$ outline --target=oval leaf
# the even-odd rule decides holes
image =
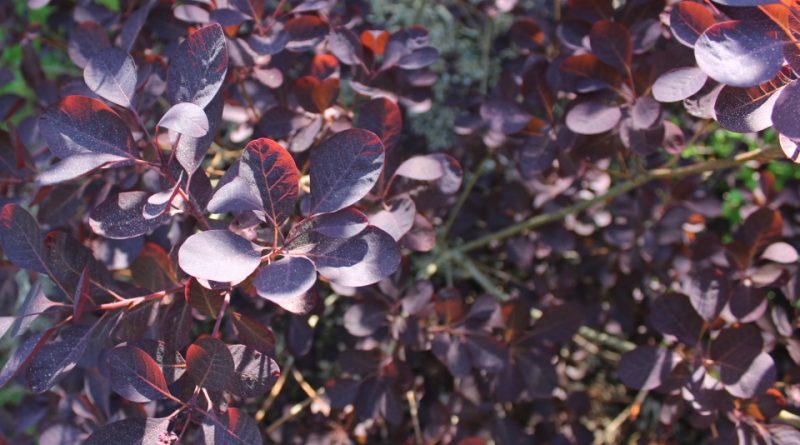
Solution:
[[[682,1],[674,5],[670,14],[670,26],[674,35],[678,41],[689,47],[693,47],[698,38],[709,28],[716,23],[713,15],[710,10],[700,3],[689,1]]]
[[[120,49],[112,47],[101,50],[91,58],[83,73],[84,79],[90,90],[109,101],[130,109],[137,84],[137,69],[133,59],[128,53]]]
[[[339,285],[354,287],[365,286],[379,281],[395,272],[400,263],[400,251],[393,238],[386,232],[370,225],[363,232],[349,239],[335,239],[320,236],[319,241],[307,255],[314,263],[319,273],[332,282]]]
[[[220,391],[226,389],[234,372],[234,360],[229,350],[223,342],[213,337],[202,337],[189,346],[186,355],[187,373],[197,385],[210,390]]]
[[[36,220],[23,208],[15,204],[6,204],[0,212],[0,245],[6,257],[17,266],[25,269],[42,273],[48,273],[48,267],[46,261],[46,254],[44,250],[43,238]]]
[[[331,213],[356,203],[369,192],[377,181],[382,171],[384,159],[384,146],[378,137],[372,132],[361,129],[348,129],[325,140],[322,144],[311,151],[310,159],[311,167],[311,213]]]
[[[58,157],[65,158],[71,155],[86,153],[99,153],[112,154],[124,157],[131,157],[136,151],[136,146],[128,126],[117,113],[99,100],[80,96],[68,96],[63,98],[56,108],[48,110],[40,117],[40,130],[51,152]]]
[[[316,281],[316,271],[313,263],[305,257],[284,257],[260,269],[253,282],[259,295],[277,304],[288,311],[299,314],[304,314],[312,310],[313,302],[306,297],[306,293]]]
[[[143,214],[149,195],[146,191],[130,191],[111,196],[90,212],[89,225],[96,234],[113,239],[123,239],[132,238],[149,233],[168,221],[169,217],[166,213],[153,218],[145,218]]]
[[[204,136],[209,132],[209,122],[204,110],[200,107],[192,103],[187,102],[183,102],[174,105],[165,113],[157,125],[160,127],[169,129],[181,134],[197,138]]]
[[[228,67],[228,55],[227,44],[222,27],[215,23],[199,29],[189,34],[185,41],[180,44],[171,60],[167,74],[167,93],[171,103],[190,102],[204,109],[214,99],[224,80]]]
[[[110,444],[123,445],[131,445],[154,444],[162,443],[161,439],[168,435],[169,418],[131,418],[110,423],[95,431],[83,444],[86,445],[106,445]]]
[[[120,346],[112,349],[108,354],[107,359],[111,388],[124,398],[133,402],[141,403],[166,398],[169,392],[165,378],[158,364],[153,358],[144,351],[134,346]]]
[[[206,280],[235,284],[244,280],[257,268],[261,261],[260,248],[249,241],[227,230],[210,230],[195,234],[188,238],[180,248],[178,256],[179,266],[189,275]]]
[[[625,385],[634,389],[647,390],[658,388],[667,377],[680,360],[676,354],[666,349],[647,346],[640,346],[635,349],[624,354],[620,360],[617,371],[620,378]]]
[[[653,97],[660,102],[673,102],[683,100],[697,93],[705,84],[707,80],[707,75],[700,69],[696,67],[683,67],[673,69],[661,75],[655,82],[652,89]]]
[[[608,106],[598,102],[592,101],[586,101],[578,104],[568,111],[566,118],[566,123],[569,129],[580,134],[590,135],[603,133],[612,129],[616,126],[622,115],[620,108],[615,106]]]
[[[275,382],[280,376],[280,370],[277,364],[273,359],[250,347],[243,345],[227,345],[233,359],[235,372],[229,386],[230,391],[240,397],[247,398],[260,396],[269,391]]]
[[[778,73],[784,62],[783,49],[785,43],[775,31],[775,27],[764,21],[743,21],[734,20],[718,23],[707,29],[697,41],[694,47],[695,55],[699,67],[711,77],[719,82],[735,87],[743,88],[756,86],[770,80]]]
[[[232,212],[241,212],[249,210],[257,210],[265,212],[269,222],[274,226],[279,225],[292,214],[297,199],[300,174],[293,158],[285,148],[271,139],[261,138],[248,143],[239,161],[230,167],[222,179],[218,188],[208,205],[208,210],[215,213]]]

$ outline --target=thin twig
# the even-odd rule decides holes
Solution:
[[[595,439],[594,444],[599,445],[610,443],[617,443],[618,431],[626,421],[634,415],[634,412],[638,412],[639,407],[643,402],[649,392],[645,390],[640,390],[637,394],[632,402],[615,417]]]
[[[441,230],[439,237],[440,242],[443,243],[446,239],[459,213],[482,174],[485,167],[491,159],[493,151],[489,150],[484,157],[483,157],[469,177],[468,181],[462,190],[455,205],[451,210],[447,219]]]
[[[271,407],[283,388],[294,365],[294,360],[293,356],[289,356],[286,365],[278,379],[271,389],[268,398],[263,403],[261,407],[256,414],[255,418],[257,422],[261,422],[266,416],[267,412]]]
[[[453,259],[458,254],[462,254],[488,245],[494,242],[514,236],[525,231],[543,226],[560,220],[569,215],[581,212],[603,202],[610,200],[658,179],[675,179],[691,175],[720,170],[738,166],[747,162],[756,160],[765,161],[783,157],[781,147],[771,147],[740,154],[732,158],[711,160],[677,168],[658,168],[648,171],[648,173],[612,187],[605,193],[594,198],[580,201],[572,205],[555,212],[538,215],[506,228],[469,242],[454,247],[442,253],[440,257],[432,263],[432,267],[422,269],[436,272],[437,265]]]
[[[415,443],[418,445],[423,445],[423,438],[421,426],[419,418],[418,405],[415,392],[412,388],[406,392],[406,398],[408,402],[409,406],[410,413],[412,417],[412,422],[414,431]]]

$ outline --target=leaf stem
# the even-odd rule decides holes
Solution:
[[[492,150],[488,150],[486,154],[480,161],[475,169],[471,174],[466,185],[462,190],[456,203],[450,212],[447,220],[442,228],[440,236],[440,241],[443,243],[446,239],[453,224],[461,209],[465,203],[476,184],[486,166],[492,158]]]

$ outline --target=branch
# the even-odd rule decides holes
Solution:
[[[623,183],[616,185],[603,194],[591,199],[581,201],[555,212],[535,216],[527,220],[469,242],[457,246],[443,253],[433,265],[440,264],[454,258],[455,254],[462,254],[488,245],[492,242],[512,237],[524,231],[540,227],[560,220],[569,215],[581,212],[603,202],[610,200],[653,181],[661,179],[676,179],[695,174],[720,170],[735,167],[750,161],[766,161],[776,159],[784,156],[781,147],[769,147],[740,154],[732,158],[711,160],[677,168],[657,168],[649,171],[645,174]]]

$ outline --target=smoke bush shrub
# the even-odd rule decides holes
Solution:
[[[462,60],[483,60],[486,80],[450,85],[447,80],[469,79],[421,25],[393,28],[371,21],[367,3],[357,1],[135,1],[21,2],[0,5],[4,51],[0,81],[0,323],[2,346],[0,440],[38,444],[478,443],[799,443],[800,387],[796,268],[798,185],[795,93],[799,7],[790,2],[696,2],[568,0],[552,10],[531,2],[413,2],[409,15],[435,14],[469,34],[476,51]],[[434,151],[405,122],[411,116],[443,110],[457,114],[447,150]],[[400,15],[405,2],[385,10]]]

